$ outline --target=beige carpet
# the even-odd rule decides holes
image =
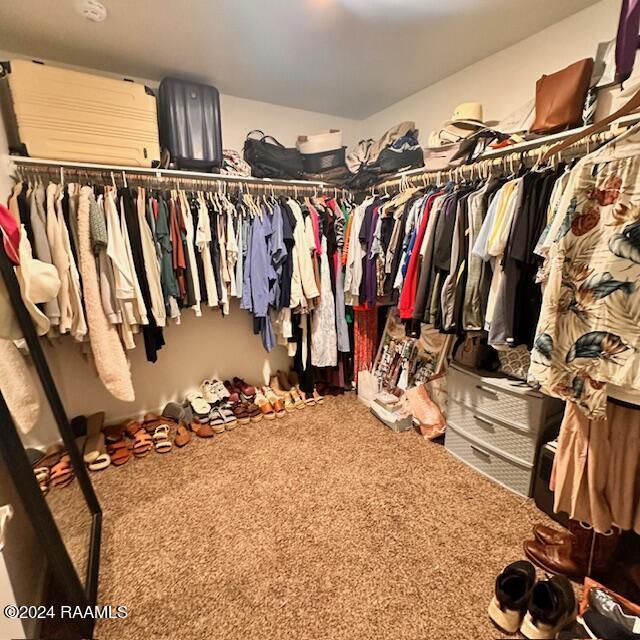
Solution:
[[[275,422],[266,421],[206,440],[194,440],[186,447],[163,456],[155,453],[93,477],[104,509],[104,520],[99,603],[128,605],[130,614],[127,620],[98,622],[96,638],[267,639],[343,639],[494,638],[499,636],[485,615],[495,576],[506,563],[522,557],[521,544],[535,522],[548,520],[533,505],[470,470],[448,454],[442,446],[424,441],[416,433],[395,434],[375,420],[354,397],[328,399],[322,407],[310,408]]]

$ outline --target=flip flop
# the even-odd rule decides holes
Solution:
[[[180,422],[178,425],[176,435],[174,439],[174,443],[177,447],[181,448],[188,444],[190,440],[190,433],[187,427],[184,423]]]

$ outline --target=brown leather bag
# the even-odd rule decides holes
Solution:
[[[530,131],[537,133],[554,133],[578,125],[581,120],[582,110],[589,87],[593,69],[594,62],[592,58],[585,58],[551,75],[544,75],[536,82],[535,121]]]

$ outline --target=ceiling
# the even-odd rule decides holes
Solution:
[[[222,93],[356,119],[364,118],[496,51],[506,47],[591,4],[597,0],[389,0],[147,0],[102,0],[108,11],[107,20],[99,24],[85,20],[75,9],[76,0],[1,0],[0,5],[0,42],[6,51],[153,80],[174,74],[214,84]]]

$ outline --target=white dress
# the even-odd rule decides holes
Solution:
[[[311,361],[313,365],[318,367],[337,366],[337,344],[334,297],[331,282],[331,277],[327,253],[326,238],[322,237],[322,252],[320,258],[320,278],[321,282],[320,303],[317,309],[313,311],[311,335]]]

